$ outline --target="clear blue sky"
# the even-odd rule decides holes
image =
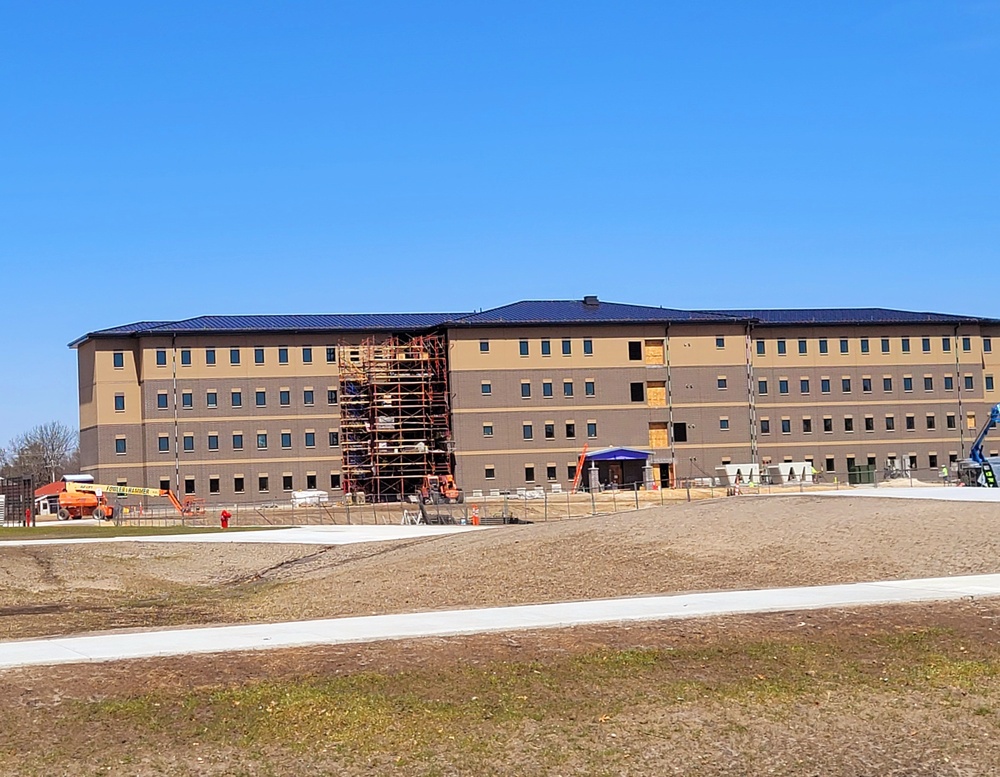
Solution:
[[[577,298],[592,292],[607,300],[686,308],[880,306],[998,316],[1000,4],[993,2],[803,2],[431,2],[58,2],[0,0],[0,254],[4,269],[0,442],[49,419],[77,425],[75,355],[65,344],[85,332],[141,319],[178,319],[202,314],[469,310],[529,298]]]

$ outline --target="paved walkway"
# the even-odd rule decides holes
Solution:
[[[843,490],[806,492],[810,495],[849,497],[869,497],[907,499],[926,499],[946,501],[1000,502],[1000,488],[941,486],[910,487],[906,486],[889,486],[880,488],[866,487],[847,488]]]
[[[492,608],[344,618],[283,623],[117,633],[0,643],[0,669],[21,666],[105,661],[186,654],[230,652],[490,632],[567,627],[575,625],[664,620],[738,614],[950,600],[1000,596],[1000,574],[746,591],[733,591]]]

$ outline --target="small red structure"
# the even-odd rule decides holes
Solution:
[[[229,519],[232,517],[231,514],[227,509],[223,509],[220,514],[220,524],[222,529],[227,529],[229,526]]]

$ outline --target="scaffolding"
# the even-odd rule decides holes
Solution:
[[[341,446],[343,455],[342,478],[345,493],[376,501],[400,501],[417,492],[426,475],[453,475],[453,447],[450,422],[446,345],[443,334],[408,338],[369,339],[358,345],[341,345],[339,349]]]

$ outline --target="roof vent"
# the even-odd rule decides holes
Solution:
[[[599,307],[599,301],[597,295],[588,295],[584,297],[583,302],[584,306],[589,307]]]

